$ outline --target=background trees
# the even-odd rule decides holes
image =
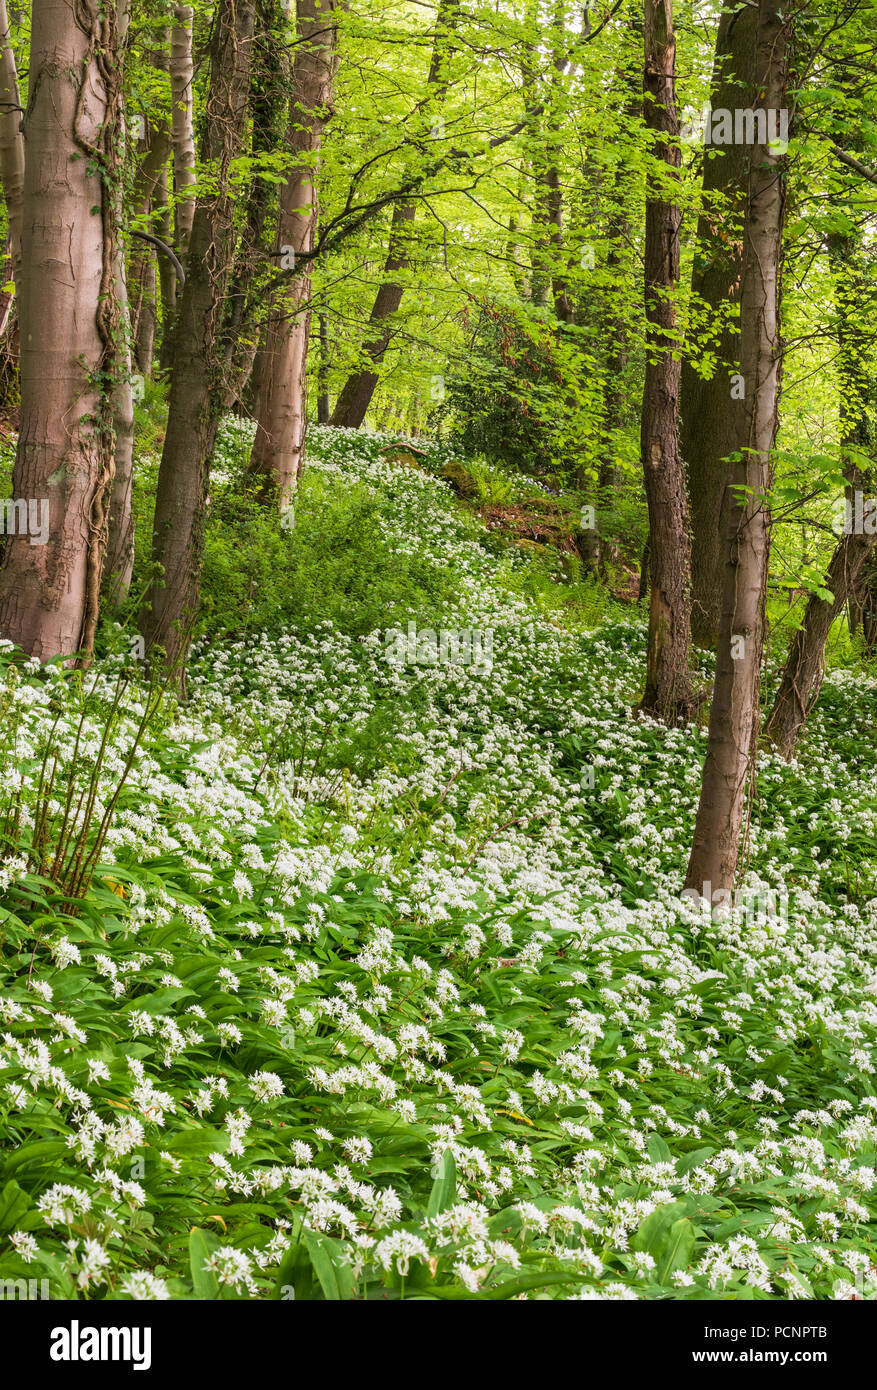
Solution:
[[[40,658],[89,656],[103,602],[177,668],[199,619],[199,570],[217,426],[231,410],[257,425],[240,505],[265,507],[266,524],[289,529],[289,504],[307,457],[307,421],[435,435],[481,467],[500,460],[582,519],[577,554],[591,581],[629,591],[648,542],[650,638],[641,709],[671,722],[711,705],[706,675],[689,676],[689,635],[718,661],[699,827],[689,879],[732,880],[762,704],[774,695],[763,657],[787,659],[765,735],[790,755],[818,695],[828,642],[875,644],[871,532],[833,535],[833,507],[873,484],[875,70],[869,1],[798,3],[780,14],[769,4],[608,3],[581,9],[559,0],[507,0],[491,8],[456,3],[338,6],[330,0],[223,0],[110,14],[36,0],[30,22],[0,13],[0,174],[4,188],[7,279],[1,315],[6,406],[20,427],[0,583],[0,631]],[[708,102],[718,111],[789,110],[793,133],[788,151],[758,140],[704,138],[699,117]],[[149,478],[130,453],[137,401],[167,401],[160,473]],[[75,55],[75,83],[56,72],[51,36],[59,26]],[[50,510],[46,545],[15,521],[44,499]],[[28,70],[27,111],[17,95],[17,69]]]

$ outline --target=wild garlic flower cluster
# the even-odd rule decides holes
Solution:
[[[138,751],[82,911],[63,913],[21,849],[0,863],[0,1205],[0,1278],[45,1272],[56,1295],[129,1298],[350,1297],[506,1287],[507,1296],[629,1299],[683,1295],[846,1298],[875,1291],[877,900],[851,894],[835,846],[854,845],[859,883],[875,882],[877,798],[857,731],[875,704],[874,682],[829,673],[806,759],[793,767],[763,755],[748,888],[782,887],[789,911],[760,921],[739,907],[708,922],[679,896],[696,799],[704,736],[631,718],[645,642],[638,618],[578,633],[540,616],[515,590],[523,558],[489,551],[453,510],[441,481],[382,459],[377,446],[341,431],[317,435],[315,466],[341,482],[353,472],[381,498],[388,535],[443,556],[463,595],[444,623],[494,632],[491,666],[388,664],[378,636],[350,636],[327,624],[198,651],[187,705],[167,717]],[[57,714],[59,766],[94,752],[102,737],[98,697],[75,746],[79,711],[61,676],[3,666],[12,701],[2,778],[22,788],[21,839],[33,830],[39,751]],[[134,689],[101,778],[94,813],[109,805],[145,694]],[[99,697],[113,689],[112,662],[94,676]],[[286,733],[266,756],[264,730]]]

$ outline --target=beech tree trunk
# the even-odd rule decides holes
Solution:
[[[850,585],[849,606],[850,632],[856,632],[860,627],[866,651],[871,654],[877,651],[877,567],[875,550],[872,549],[861,568],[855,581]]]
[[[685,888],[702,896],[732,891],[738,863],[744,808],[754,778],[760,714],[760,677],[766,618],[765,612],[771,528],[769,501],[781,382],[782,347],[780,326],[782,241],[785,207],[785,159],[778,150],[759,144],[752,146],[743,245],[743,280],[741,302],[741,372],[745,385],[744,425],[738,445],[742,458],[728,474],[732,489],[726,512],[722,609],[715,684],[700,799]],[[778,0],[760,0],[756,41],[756,70],[760,107],[779,112],[786,104],[788,36]]]
[[[134,412],[130,310],[124,242],[121,233],[123,218],[122,189],[119,183],[114,196],[114,220],[118,235],[113,248],[115,293],[119,319],[117,354],[118,371],[112,392],[114,443],[114,474],[110,496],[107,541],[104,565],[105,589],[112,604],[118,608],[127,597],[134,563],[133,476]],[[117,21],[117,55],[118,79],[120,84],[129,24],[128,0],[119,0]]]
[[[132,244],[129,278],[132,330],[137,368],[145,377],[151,374],[158,319],[156,260],[161,253],[147,242],[136,238]],[[170,134],[164,126],[159,125],[147,130],[139,151],[141,156],[134,183],[132,220],[140,225],[140,230],[153,229],[152,216],[156,187],[171,151]],[[162,236],[156,226],[155,235]]]
[[[24,139],[21,128],[23,116],[15,57],[11,44],[5,0],[0,0],[0,175],[7,212],[7,236],[2,259],[3,285],[12,280],[14,291],[0,290],[0,401],[15,399],[18,375],[18,307],[20,296],[22,203],[25,160]]]
[[[303,464],[306,429],[306,369],[309,343],[311,279],[307,272],[295,275],[267,324],[261,369],[256,433],[250,467],[263,481],[263,493],[274,497],[282,510],[287,506],[295,490]],[[330,27],[335,0],[297,0],[298,41],[294,56],[287,145],[294,163],[281,192],[275,252],[281,263],[313,250],[318,214],[317,173],[319,152],[330,103],[334,68],[335,31]]]
[[[238,240],[233,273],[228,288],[223,325],[223,414],[239,408],[250,379],[266,316],[261,304],[265,297],[264,280],[259,274],[271,256],[273,238],[265,233],[273,186],[262,180],[255,180],[247,198],[246,219]],[[275,0],[256,0],[252,67],[250,85],[251,138],[250,148],[253,159],[274,154],[282,148],[288,122],[291,64],[287,53],[288,19]]]
[[[388,252],[383,271],[383,277],[369,319],[369,326],[372,334],[362,349],[362,358],[370,365],[350,374],[340,392],[329,422],[334,426],[359,428],[363,423],[379,380],[379,371],[392,338],[392,319],[400,307],[405,286],[392,278],[395,273],[408,267],[410,263],[407,249],[408,231],[415,218],[416,208],[414,204],[396,203],[392,214]]]
[[[253,0],[219,0],[211,49],[211,73],[205,123],[204,160],[216,163],[215,188],[197,201],[189,247],[188,268],[174,332],[173,363],[167,427],[158,480],[151,558],[161,570],[147,594],[139,625],[148,648],[162,647],[169,671],[179,670],[187,653],[198,605],[200,564],[209,457],[213,446],[221,398],[220,360],[223,301],[231,270],[234,240],[234,200],[229,177],[231,163],[242,152],[246,123],[254,17]]]
[[[156,261],[161,310],[160,321],[159,369],[163,374],[170,370],[172,363],[173,325],[175,320],[177,301],[177,273],[167,254],[159,254]],[[173,245],[175,239],[170,207],[168,166],[166,159],[159,167],[152,195],[152,221],[154,233],[167,245]],[[151,55],[152,66],[170,77],[170,60],[171,28],[167,25],[159,36],[159,45]],[[170,144],[169,153],[173,153],[172,120],[170,127],[164,133]]]
[[[629,169],[620,163],[616,168],[612,193],[613,203],[607,226],[608,249],[605,267],[614,281],[607,294],[604,310],[606,351],[602,442],[597,487],[598,514],[612,510],[619,473],[618,466],[619,442],[626,423],[629,404],[625,380],[630,354],[629,317],[618,293],[627,279],[635,274],[630,253],[631,237],[629,206],[636,194]],[[642,104],[639,64],[619,72],[624,100],[624,113],[633,125],[639,123]],[[600,534],[595,527],[588,550],[604,579],[608,579],[609,565],[617,559],[618,546]],[[628,22],[641,48],[643,43],[642,23]]]
[[[317,423],[324,426],[329,423],[331,412],[329,390],[329,353],[330,349],[328,312],[323,312],[318,315],[318,326],[320,351],[318,374]]]
[[[167,255],[158,255],[157,270],[161,311],[161,340],[159,350],[159,371],[168,373],[172,364],[173,326],[176,316],[178,279],[175,268]],[[167,166],[162,166],[157,178],[153,197],[155,234],[169,246],[173,242],[168,185],[169,181]]]
[[[787,760],[791,758],[805,723],[818,698],[825,670],[825,648],[832,624],[843,609],[850,593],[855,593],[858,581],[877,540],[877,535],[853,531],[842,536],[832,555],[825,584],[834,597],[830,602],[814,594],[809,599],[801,628],[795,633],[787,658],[773,708],[766,725],[766,734]],[[855,238],[836,234],[829,237],[829,248],[839,279],[836,294],[839,360],[839,405],[842,431],[841,448],[848,485],[847,494],[852,504],[855,489],[865,490],[870,480],[859,468],[857,460],[874,448],[868,409],[870,386],[866,365],[868,345],[862,329],[864,297],[867,293],[867,279],[860,273],[849,276],[849,267],[855,264],[858,249]]]
[[[195,212],[195,199],[185,194],[196,182],[194,130],[194,70],[192,46],[193,30],[193,8],[187,4],[174,7],[171,35],[170,75],[172,107],[172,136],[175,203],[175,247],[178,256],[185,266]]]
[[[393,330],[392,321],[401,304],[404,288],[394,276],[409,266],[408,246],[410,231],[416,212],[416,204],[402,202],[394,205],[391,223],[387,255],[382,280],[369,319],[369,337],[362,350],[364,366],[349,376],[337,398],[329,423],[334,426],[359,428],[363,423],[379,380],[379,370],[391,342]],[[456,25],[459,0],[441,0],[436,20],[436,34],[427,81],[427,90],[438,85],[450,30]]]
[[[46,543],[32,525],[8,539],[0,575],[0,633],[40,659],[90,652],[97,616],[101,570],[107,531],[107,502],[113,476],[113,413],[111,392],[94,384],[115,378],[118,322],[114,291],[115,253],[114,200],[104,192],[102,177],[112,175],[120,117],[115,12],[84,1],[74,8],[67,0],[33,0],[22,236],[26,253],[21,272],[21,425],[13,479],[14,497],[34,507],[37,521],[48,507]]]
[[[649,174],[646,203],[645,263],[645,306],[648,334],[641,425],[641,453],[649,513],[650,549],[650,606],[646,684],[641,706],[645,712],[672,723],[684,721],[691,713],[692,693],[689,672],[689,543],[687,500],[678,443],[678,398],[680,373],[674,295],[679,282],[681,217],[677,202],[671,201],[682,157],[674,140],[679,130],[675,101],[675,43],[671,0],[645,0],[644,120],[647,128],[657,134],[653,157],[662,161],[661,175]]]
[[[11,44],[5,0],[0,0],[0,174],[7,211],[9,246],[8,251],[11,271],[16,287],[16,294],[20,294],[22,211],[25,170],[25,147],[22,126],[23,116],[15,57]]]
[[[561,129],[568,101],[562,81],[566,70],[567,24],[567,0],[554,0],[549,34],[545,39],[545,48],[551,59],[543,102],[539,102],[537,68],[544,65],[545,57],[531,45],[523,71],[529,120],[528,143],[532,151],[530,163],[534,181],[534,204],[532,220],[533,247],[531,261],[533,299],[546,305],[551,299],[558,322],[569,324],[574,320],[569,290],[567,268],[564,262],[564,221],[563,194],[559,160],[562,148]],[[538,23],[538,7],[531,7],[528,17],[531,23]],[[587,8],[583,14],[584,33],[591,29]],[[544,111],[540,118],[534,112],[541,105]]]
[[[696,646],[716,650],[721,612],[723,556],[721,513],[727,478],[726,458],[738,448],[743,402],[732,395],[731,375],[738,370],[740,295],[742,272],[742,221],[747,196],[749,149],[740,143],[712,147],[704,156],[702,181],[704,209],[698,221],[696,250],[692,271],[692,304],[698,323],[705,304],[709,317],[698,333],[698,342],[714,323],[714,375],[704,380],[688,354],[682,362],[680,446],[687,475],[691,517],[691,636]],[[754,74],[757,9],[726,0],[718,27],[711,93],[713,110],[751,109],[755,99]]]

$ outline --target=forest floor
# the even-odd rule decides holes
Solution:
[[[848,1298],[877,1292],[874,1239],[877,1121],[873,1082],[877,1031],[877,805],[872,751],[877,681],[840,669],[829,673],[797,764],[761,754],[745,886],[736,908],[711,920],[680,899],[705,746],[704,729],[669,730],[632,714],[645,659],[643,617],[572,581],[559,551],[524,549],[465,510],[439,472],[388,459],[385,439],[318,429],[289,547],[313,547],[309,617],[265,632],[204,636],[192,660],[187,701],[152,718],[123,784],[94,879],[76,898],[57,880],[65,794],[86,784],[110,725],[91,824],[118,787],[148,693],[138,681],[115,697],[123,657],[107,655],[89,675],[85,702],[69,675],[0,657],[7,731],[0,755],[8,807],[2,889],[0,1279],[47,1277],[56,1297],[495,1298]],[[375,566],[357,590],[345,557],[355,545]],[[41,874],[26,857],[32,840],[42,845]],[[218,470],[212,505],[222,510],[223,469]]]

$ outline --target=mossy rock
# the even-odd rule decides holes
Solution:
[[[478,487],[473,478],[461,464],[451,459],[439,471],[439,476],[445,480],[459,497],[467,499],[478,497]]]

